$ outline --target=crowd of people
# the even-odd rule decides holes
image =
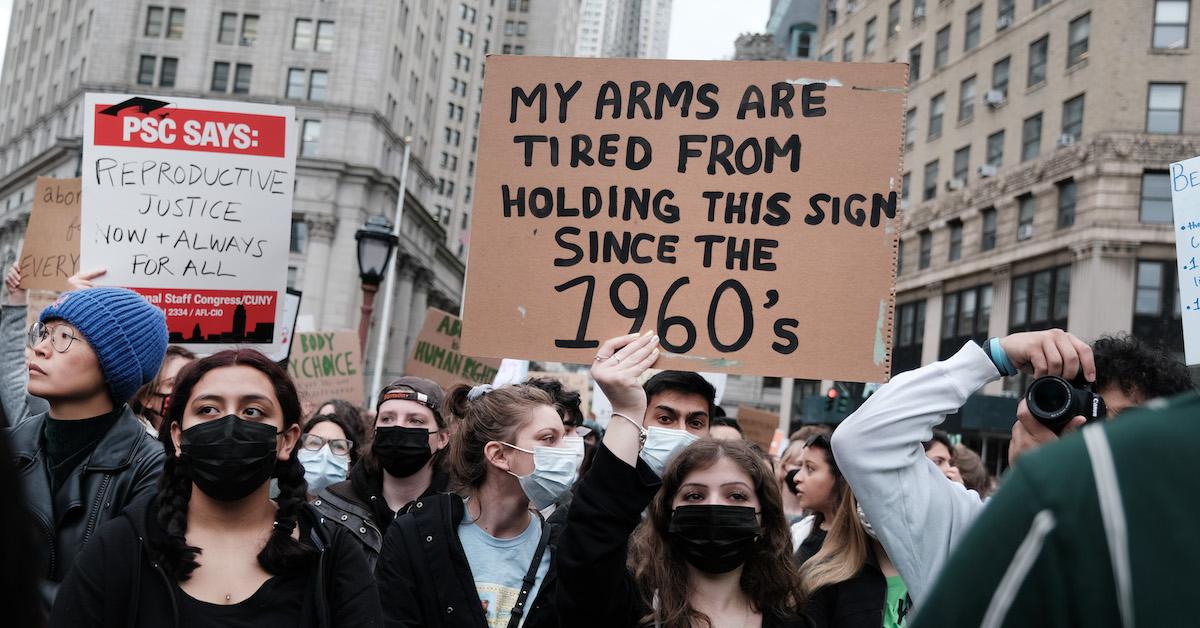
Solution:
[[[653,332],[611,338],[598,348],[590,373],[613,406],[606,426],[587,419],[578,394],[547,378],[498,387],[460,385],[447,390],[421,377],[401,377],[378,391],[375,408],[359,408],[353,400],[329,400],[308,417],[286,369],[250,348],[199,356],[168,344],[164,313],[127,289],[90,286],[96,274],[82,275],[27,328],[25,298],[14,266],[0,315],[0,401],[7,426],[0,437],[0,485],[13,505],[0,523],[4,562],[0,583],[12,596],[5,624],[20,627],[567,627],[736,627],[1191,626],[1192,560],[1200,557],[1190,526],[1196,513],[1188,491],[1199,484],[1181,453],[1200,440],[1197,398],[1186,366],[1131,336],[1103,337],[1090,344],[1060,329],[1021,333],[964,346],[954,356],[893,377],[838,426],[804,425],[775,456],[745,439],[736,420],[722,412],[711,384],[696,373],[666,370],[644,378],[663,351]],[[1096,393],[1109,421],[1070,416],[1060,430],[1046,426],[1022,399],[1012,426],[1008,472],[993,478],[978,455],[936,428],[988,382],[1022,374],[1060,377]]]

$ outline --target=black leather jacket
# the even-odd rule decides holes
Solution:
[[[44,540],[40,549],[44,567],[42,588],[43,600],[48,607],[52,604],[58,588],[84,545],[102,523],[117,517],[127,505],[139,496],[154,493],[161,470],[164,453],[161,444],[148,434],[127,405],[122,414],[97,445],[90,458],[78,466],[64,482],[56,494],[51,494],[43,440],[46,413],[32,416],[8,430],[17,468],[25,489],[29,510]]]

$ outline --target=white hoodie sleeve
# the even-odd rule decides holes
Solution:
[[[915,605],[919,604],[931,588],[943,563],[983,506],[978,494],[946,478],[933,462],[926,457],[922,443],[931,439],[933,428],[944,421],[945,415],[959,409],[969,396],[1000,375],[983,349],[970,341],[949,359],[897,375],[836,428],[831,445],[838,465],[889,556],[905,582]]]

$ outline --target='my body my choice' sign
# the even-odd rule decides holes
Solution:
[[[667,368],[881,382],[889,376],[900,182],[900,159],[906,74],[904,65],[776,62],[695,62],[493,56],[488,60],[465,306],[463,348],[470,354],[590,363],[602,339],[638,330],[655,329],[669,354],[657,366]]]

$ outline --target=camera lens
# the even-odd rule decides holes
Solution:
[[[1027,401],[1030,413],[1040,419],[1056,419],[1069,409],[1072,399],[1072,390],[1070,385],[1066,380],[1056,377],[1043,377],[1036,380],[1030,386],[1027,393]]]

